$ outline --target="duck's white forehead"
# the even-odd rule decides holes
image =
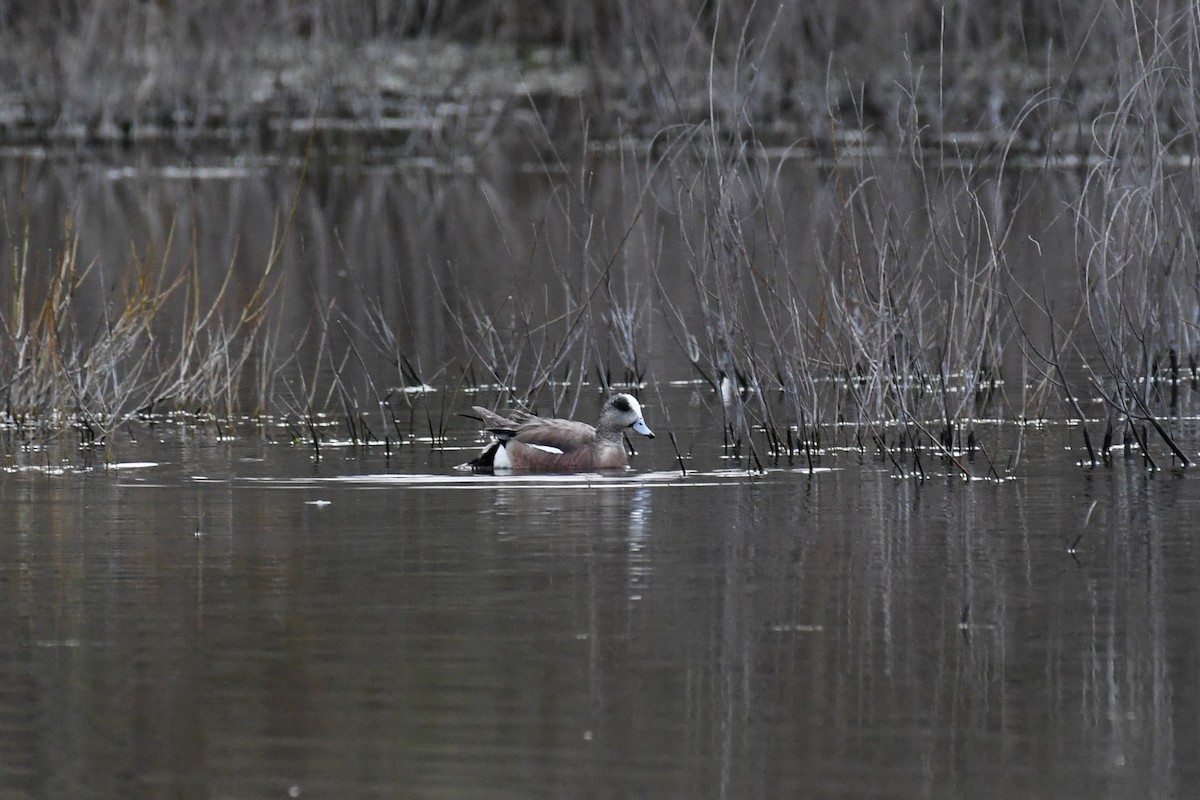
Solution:
[[[640,417],[643,415],[642,409],[639,402],[632,395],[626,394],[622,394],[621,396],[628,402],[633,413]]]

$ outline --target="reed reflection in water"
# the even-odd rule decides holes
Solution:
[[[694,169],[687,162],[651,169],[637,153],[588,157],[581,166],[515,165],[505,153],[488,154],[459,172],[426,163],[370,164],[343,154],[318,153],[307,172],[303,160],[249,160],[182,167],[148,153],[124,163],[0,159],[0,194],[24,199],[36,213],[0,231],[0,241],[8,250],[25,246],[46,266],[63,247],[67,222],[78,236],[77,262],[97,265],[72,306],[82,332],[102,324],[111,293],[131,263],[131,250],[171,278],[194,270],[200,278],[201,306],[214,301],[230,269],[234,288],[222,300],[234,317],[273,259],[273,244],[287,238],[271,277],[276,280],[263,370],[274,374],[272,386],[240,386],[243,406],[295,412],[297,375],[325,371],[318,396],[328,393],[329,363],[343,364],[339,379],[361,396],[416,380],[453,386],[465,372],[478,381],[528,383],[536,354],[564,350],[569,355],[553,373],[592,376],[601,367],[619,379],[634,354],[642,374],[661,381],[696,377],[689,346],[702,368],[715,375],[730,347],[743,362],[773,340],[788,356],[816,357],[810,336],[793,341],[752,302],[727,324],[738,331],[736,344],[714,328],[710,292],[726,293],[725,304],[745,305],[741,285],[712,284],[720,271],[701,258],[713,211],[702,186],[681,195],[672,176]],[[749,243],[763,246],[763,262],[779,272],[764,279],[787,284],[798,325],[827,313],[830,267],[845,212],[835,177],[820,163],[764,158],[744,169],[768,169],[775,178],[744,223]],[[972,186],[1012,229],[1005,256],[1019,282],[1072,309],[1079,301],[1073,270],[1057,268],[1069,261],[1075,233],[1060,212],[1080,193],[1075,174],[1055,172],[996,181],[982,173]],[[903,235],[916,242],[957,224],[960,185],[912,173],[903,160],[875,163],[872,183],[885,187],[858,212],[868,217],[893,213],[892,202],[914,211]],[[1046,315],[1029,310],[1020,321],[1038,346],[1046,344]],[[167,318],[184,320],[185,296],[180,291],[166,304]],[[940,268],[928,268],[929,285],[947,292],[952,278]],[[160,343],[180,335],[177,324],[157,332]],[[1014,346],[1003,357],[1020,360]],[[586,325],[574,321],[586,309]]]
[[[0,784],[10,796],[275,795],[520,797],[537,796],[1179,796],[1196,778],[1196,546],[1190,530],[1198,505],[1187,474],[1148,477],[1133,460],[1102,472],[1062,471],[1059,435],[1027,453],[1031,477],[1002,483],[898,480],[871,460],[815,474],[782,470],[755,477],[703,467],[683,478],[665,453],[645,453],[627,478],[523,480],[460,476],[414,448],[386,466],[379,454],[329,451],[316,467],[304,450],[250,442],[142,442],[152,468],[53,476],[29,471],[0,475],[0,620],[10,633],[0,645]]]

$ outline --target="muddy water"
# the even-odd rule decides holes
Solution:
[[[479,441],[474,431],[456,426],[448,449],[325,447],[319,461],[275,432],[221,439],[211,429],[144,428],[116,449],[117,466],[103,469],[77,456],[24,451],[9,458],[0,484],[0,795],[7,797],[1010,797],[1183,796],[1196,784],[1200,710],[1195,476],[1146,473],[1135,458],[1092,470],[1075,467],[1077,432],[1050,427],[1023,446],[1021,477],[1001,483],[965,482],[932,465],[930,480],[899,479],[877,457],[849,448],[823,458],[818,472],[782,464],[753,477],[725,458],[708,411],[690,409],[691,389],[665,393],[677,434],[696,454],[682,475],[665,437],[643,443],[627,476],[535,478],[476,476],[453,470]],[[657,400],[647,403],[647,420],[663,419]]]

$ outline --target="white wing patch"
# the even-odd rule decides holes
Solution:
[[[551,454],[561,455],[565,452],[562,449],[548,445],[529,443],[527,441],[526,445]]]

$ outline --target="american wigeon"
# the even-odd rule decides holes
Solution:
[[[655,436],[643,420],[641,405],[632,395],[621,393],[609,398],[603,407],[597,426],[567,419],[545,418],[516,411],[510,419],[480,407],[474,407],[474,411],[496,439],[479,457],[468,463],[474,469],[508,468],[535,471],[586,471],[624,468],[628,462],[622,434],[630,428],[650,438]]]

